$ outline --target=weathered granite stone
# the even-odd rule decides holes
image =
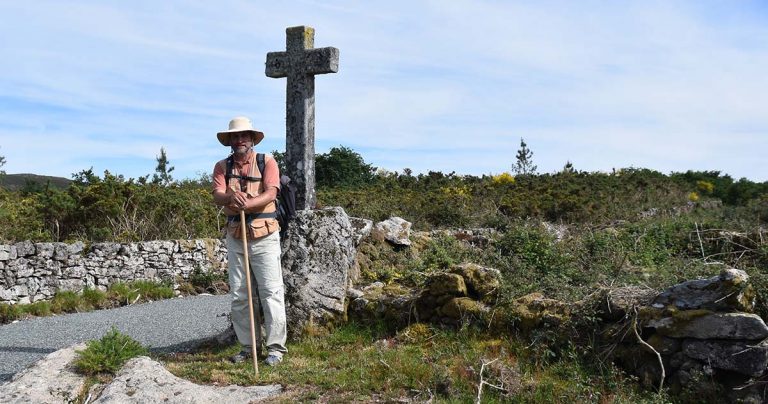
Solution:
[[[50,354],[30,367],[16,374],[9,383],[0,384],[0,403],[47,403],[54,404],[74,402],[78,395],[85,385],[85,377],[76,373],[70,364],[76,357],[76,350],[81,350],[85,348],[85,344],[80,344],[72,347],[54,352]]]
[[[61,242],[53,243],[54,248],[54,252],[53,259],[60,261],[64,261],[68,258],[69,254],[69,245],[65,243]]]
[[[411,223],[399,217],[392,217],[384,221],[377,223],[374,227],[374,232],[380,237],[396,245],[409,246],[411,245],[410,236]]]
[[[35,249],[38,257],[45,258],[52,258],[54,254],[55,248],[54,244],[48,243],[35,243]]]
[[[700,360],[715,368],[733,371],[749,376],[756,377],[762,375],[768,368],[768,342],[755,341],[751,342],[720,340],[708,340],[686,339],[682,345],[683,353],[691,358]]]
[[[679,351],[681,347],[681,343],[680,339],[665,337],[658,334],[653,334],[646,342],[654,348],[658,352],[663,355],[672,355]]]
[[[472,316],[479,318],[483,316],[491,310],[488,307],[482,303],[467,297],[458,297],[450,299],[445,305],[443,305],[440,310],[440,314],[453,320],[461,320],[468,316]]]
[[[321,325],[327,322],[342,322],[344,315],[348,273],[353,265],[356,253],[354,242],[354,232],[346,214],[341,207],[313,210],[298,211],[295,220],[288,230],[283,246],[282,265],[286,287],[286,312],[289,319],[288,330],[291,335],[296,336],[301,334],[308,322]]]
[[[355,245],[359,245],[362,240],[369,236],[373,228],[373,221],[367,219],[354,217],[348,217],[355,233]]]
[[[67,245],[67,252],[71,257],[71,255],[80,254],[84,251],[85,247],[84,243],[80,241],[76,241],[76,242]]]
[[[425,291],[434,296],[448,295],[452,297],[462,297],[467,296],[467,288],[464,279],[461,275],[452,273],[442,273],[434,275],[427,279],[425,286]]]
[[[749,312],[753,311],[755,303],[755,294],[748,282],[749,276],[743,271],[737,269],[729,268],[723,270],[720,275],[709,279],[687,281],[674,286],[658,295],[652,303],[652,307],[661,308],[671,306],[680,310],[686,310],[705,309],[715,311],[744,311]]]
[[[246,387],[232,385],[219,387],[198,385],[173,375],[157,362],[145,357],[138,357],[128,361],[118,373],[113,381],[102,391],[101,396],[93,403],[135,403],[139,404],[150,403],[238,403],[248,403],[261,400],[278,395],[282,392],[282,387],[278,385],[250,386]]]
[[[287,77],[286,98],[286,163],[287,173],[296,187],[296,210],[312,209],[316,206],[315,185],[315,162],[314,153],[315,127],[314,74],[337,73],[339,62],[339,50],[331,47],[314,49],[314,29],[306,26],[299,26],[286,28],[286,52],[271,52],[267,53],[265,75],[272,78],[280,78]]]
[[[13,290],[6,288],[0,288],[0,301],[15,301],[18,296],[15,294]]]
[[[77,292],[82,291],[85,286],[85,281],[82,279],[65,279],[58,282],[58,289],[64,291],[70,291]]]
[[[16,295],[21,297],[28,296],[29,292],[28,286],[24,285],[17,285],[11,288],[12,293]]]
[[[461,275],[467,287],[469,295],[477,299],[486,303],[493,303],[496,299],[501,283],[501,273],[496,269],[475,264],[469,263],[465,263],[454,267],[449,270],[453,273]]]
[[[19,257],[25,257],[30,256],[35,254],[35,245],[31,241],[27,240],[25,241],[19,242],[13,245],[16,247],[17,253]]]
[[[348,297],[352,300],[360,298],[364,296],[364,292],[356,289],[350,288],[347,291],[347,297]]]
[[[110,243],[107,242],[103,243],[97,243],[92,245],[91,250],[95,255],[100,256],[114,256],[118,254],[121,249],[121,244],[115,243]]]
[[[651,303],[658,294],[658,292],[646,287],[630,286],[622,287],[607,289],[603,289],[602,292],[595,295],[599,298],[598,305],[601,317],[610,320],[617,320],[623,318],[634,306],[645,306]]]
[[[0,245],[0,261],[6,261],[10,259],[10,254],[11,246],[7,245]]]
[[[571,317],[571,305],[567,303],[554,299],[546,298],[542,293],[534,292],[514,300],[510,310],[511,315],[518,319],[520,328],[525,332],[529,332],[539,327],[558,327],[565,322]]]
[[[758,340],[768,337],[768,327],[760,317],[754,314],[744,313],[715,313],[704,310],[677,311],[673,316],[650,320],[645,326],[655,328],[660,335],[676,338],[719,339],[742,340]]]

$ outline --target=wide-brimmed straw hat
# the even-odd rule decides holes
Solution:
[[[250,118],[244,117],[234,117],[229,123],[229,128],[228,130],[217,133],[217,137],[221,144],[225,146],[231,146],[230,141],[230,135],[234,133],[246,132],[252,134],[254,146],[263,140],[264,136],[263,132],[258,131],[253,128]]]

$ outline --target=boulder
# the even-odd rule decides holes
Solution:
[[[683,353],[689,357],[706,363],[715,368],[733,371],[745,375],[755,377],[762,375],[768,367],[768,342],[754,342],[750,343],[741,341],[685,339],[682,345]]]
[[[738,311],[753,312],[756,294],[748,282],[749,276],[742,270],[729,268],[723,270],[718,276],[708,279],[687,281],[674,286],[660,294],[653,300],[652,306],[659,309],[670,307],[680,310],[690,310],[703,309],[715,311]]]
[[[0,402],[7,403],[62,403],[75,402],[78,395],[85,385],[85,377],[76,373],[70,364],[76,357],[76,350],[81,350],[85,348],[85,343],[54,352],[50,354],[30,367],[16,374],[10,382],[0,385]]]
[[[139,357],[129,360],[118,373],[113,381],[102,391],[101,395],[94,403],[183,403],[248,403],[261,400],[281,394],[282,388],[278,385],[248,386],[246,387],[233,385],[220,387],[214,386],[201,386],[175,376],[166,370],[161,364],[146,357]]]
[[[297,212],[297,216],[289,228],[283,241],[282,265],[286,291],[286,307],[289,334],[294,337],[299,336],[308,324],[319,325],[326,323],[343,322],[345,314],[345,302],[349,273],[354,264],[356,255],[355,234],[346,212],[340,206],[318,210],[305,210]]]
[[[501,273],[496,269],[482,266],[470,263],[465,263],[452,268],[451,272],[455,274],[461,275],[466,285],[468,293],[479,300],[488,303],[492,303],[495,301],[501,286]]]
[[[369,236],[373,228],[373,221],[367,219],[354,217],[349,217],[349,219],[355,234],[355,246],[359,245],[362,240]]]
[[[11,251],[13,247],[14,251],[16,249],[12,246],[8,245],[0,245],[0,261],[7,261],[12,258],[11,257]]]
[[[35,254],[36,250],[35,251],[35,246],[30,240],[24,240],[26,241],[19,242],[13,245],[16,247],[18,257],[27,257]]]
[[[467,288],[464,279],[461,275],[452,273],[442,273],[431,276],[426,282],[426,292],[434,296],[442,296],[461,297],[467,295]]]
[[[475,318],[481,318],[491,310],[488,307],[482,303],[467,297],[457,297],[449,300],[440,310],[441,315],[455,321],[461,320],[468,316],[471,316]]]
[[[374,228],[374,232],[376,236],[393,244],[403,246],[411,246],[410,235],[411,223],[399,217],[392,217],[384,221],[377,223]]]
[[[627,286],[613,289],[604,289],[603,293],[596,294],[601,298],[598,303],[601,317],[608,320],[618,320],[623,318],[635,306],[645,306],[651,303],[658,294],[658,292],[648,288],[636,286]]]
[[[569,305],[561,301],[547,298],[540,293],[531,293],[515,300],[510,309],[510,313],[511,317],[516,319],[520,327],[524,331],[529,332],[539,327],[557,327],[570,319],[571,311]]]
[[[751,340],[758,340],[768,337],[768,327],[760,317],[754,314],[744,313],[715,313],[705,310],[676,311],[671,315],[649,321],[645,326],[655,328],[660,335],[676,338]]]

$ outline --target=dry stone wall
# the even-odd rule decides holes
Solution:
[[[179,278],[187,280],[194,269],[220,271],[226,269],[226,248],[219,239],[202,239],[198,240],[152,241],[134,243],[99,243],[88,246],[81,242],[69,243],[34,243],[26,241],[8,245],[0,245],[0,303],[28,303],[52,298],[58,290],[79,291],[86,287],[105,290],[110,284],[120,281],[149,280],[167,280],[175,283]]]

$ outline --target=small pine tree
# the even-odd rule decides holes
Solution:
[[[567,161],[563,168],[561,172],[564,173],[571,173],[569,174],[575,173],[575,170],[572,163],[569,161]]]
[[[170,173],[176,168],[170,165],[165,151],[161,146],[160,155],[156,157],[157,165],[155,169],[155,173],[152,179],[152,183],[157,185],[168,186],[173,182],[173,178]]]
[[[514,164],[512,168],[514,172],[518,175],[522,175],[535,174],[538,167],[532,163],[533,152],[527,147],[527,145],[522,137],[521,139],[520,148],[517,152],[515,166]]]

